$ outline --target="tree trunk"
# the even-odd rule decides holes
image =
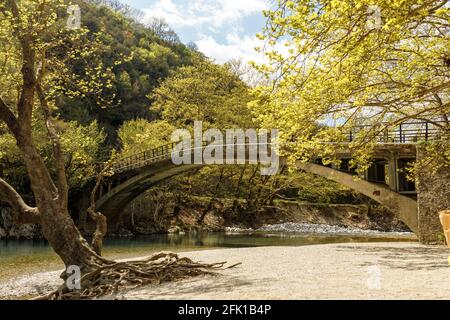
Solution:
[[[78,266],[83,273],[105,264],[109,261],[97,255],[82,236],[69,214],[67,206],[64,201],[60,201],[61,191],[56,188],[53,182],[42,158],[38,153],[31,139],[24,137],[18,140],[18,144],[22,152],[25,165],[26,165],[36,203],[40,216],[40,223],[44,236],[52,247],[57,255],[61,258],[66,267],[73,266]]]
[[[44,236],[52,247],[57,255],[61,258],[66,267],[73,266],[78,266],[83,271],[87,271],[96,266],[102,265],[106,260],[98,256],[90,247],[77,228],[68,211],[67,207],[61,205],[59,198],[59,194],[54,192],[51,184],[47,177],[48,171],[43,162],[41,157],[37,155],[29,157],[29,154],[33,155],[33,151],[28,151],[24,156],[37,206],[40,216],[40,222]]]
[[[62,259],[66,267],[73,266],[78,266],[83,273],[90,271],[97,267],[103,265],[108,261],[97,255],[82,236],[78,229],[66,210],[59,210],[51,203],[41,203],[38,207],[40,212],[46,212],[41,217],[41,224],[44,236],[52,247],[57,255]]]
[[[46,95],[42,87],[45,74],[46,57],[45,50],[38,55],[36,50],[40,48],[38,40],[30,29],[32,24],[37,23],[21,16],[23,13],[15,0],[4,1],[3,11],[8,11],[13,20],[12,27],[12,36],[17,39],[18,48],[21,52],[22,62],[21,74],[22,80],[19,97],[16,106],[12,108],[0,95],[0,122],[5,123],[14,137],[21,152],[30,180],[31,187],[35,198],[36,208],[29,207],[22,198],[7,182],[0,178],[0,198],[8,203],[19,213],[18,220],[23,223],[39,223],[48,242],[67,267],[72,266],[78,266],[84,273],[103,265],[111,263],[96,254],[81,235],[68,211],[68,186],[65,169],[65,161],[62,149],[56,129],[52,121],[51,112]],[[32,121],[35,110],[41,110],[45,120],[49,139],[52,144],[56,171],[55,182],[51,176],[49,170],[46,166],[34,143],[32,131]],[[40,102],[40,109],[35,108],[36,99]],[[44,12],[45,4],[40,7]],[[38,56],[43,59],[38,63]],[[26,26],[22,22],[27,21]]]

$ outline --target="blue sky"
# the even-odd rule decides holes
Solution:
[[[177,33],[185,44],[191,41],[196,43],[201,51],[219,63],[223,63],[231,59],[241,58],[245,61],[251,60],[261,62],[263,58],[253,49],[261,45],[254,35],[262,31],[265,21],[261,11],[269,8],[270,0],[120,0],[135,8],[141,9],[145,13],[146,18],[155,17],[163,17]]]

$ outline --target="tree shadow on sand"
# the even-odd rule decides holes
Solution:
[[[233,291],[240,287],[247,287],[255,285],[255,281],[246,281],[237,277],[220,275],[217,276],[211,275],[199,277],[194,279],[184,280],[180,282],[168,283],[163,286],[149,286],[129,291],[123,295],[127,298],[133,299],[145,296],[146,299],[171,299],[171,297],[184,297],[182,296],[190,297],[193,295],[223,292],[225,293]],[[256,282],[267,283],[268,279],[260,279]],[[118,298],[116,295],[112,298]]]
[[[371,246],[363,247],[339,246],[337,251],[350,251],[357,254],[366,255],[376,255],[380,257],[377,263],[378,265],[394,269],[402,269],[410,271],[425,270],[449,269],[448,258],[450,254],[450,250],[443,247],[409,247],[405,248],[393,247],[387,247]],[[363,268],[374,264],[369,262],[361,264]]]

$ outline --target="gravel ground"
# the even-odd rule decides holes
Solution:
[[[207,276],[179,282],[147,287],[123,293],[114,298],[125,299],[229,299],[235,300],[244,299],[431,299],[450,299],[450,267],[448,263],[449,249],[442,247],[428,247],[413,243],[371,243],[367,244],[340,244],[297,247],[275,247],[213,250],[185,253],[184,255],[199,261],[208,262],[227,261],[231,264],[242,262],[242,266],[221,272],[218,276]],[[42,293],[59,284],[58,273],[53,272],[26,276],[0,284],[0,298],[28,295],[35,293]]]
[[[406,232],[385,232],[374,230],[367,230],[355,228],[351,228],[329,225],[316,224],[300,223],[285,223],[281,224],[270,225],[264,226],[258,229],[249,229],[227,228],[226,231],[230,233],[241,232],[268,232],[291,233],[311,233],[316,234],[339,235],[401,235],[412,235],[412,233]]]

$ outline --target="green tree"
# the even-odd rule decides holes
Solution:
[[[253,128],[253,123],[251,114],[247,104],[251,99],[248,86],[227,66],[216,65],[198,56],[193,66],[186,66],[178,69],[157,88],[153,92],[149,97],[154,101],[151,108],[161,114],[162,118],[178,128],[191,127],[195,121],[203,121],[205,127],[211,127],[220,129],[233,128]]]
[[[143,14],[115,0],[97,0],[93,1],[73,0],[80,6],[82,25],[89,31],[90,37],[95,38],[96,47],[96,54],[89,59],[85,59],[84,63],[95,64],[99,62],[109,69],[109,75],[112,80],[107,88],[110,100],[108,109],[99,106],[95,100],[103,97],[95,91],[84,96],[60,98],[58,105],[58,113],[66,121],[80,121],[83,125],[96,120],[105,129],[108,144],[112,146],[116,143],[118,128],[126,121],[139,118],[151,121],[157,119],[158,115],[151,111],[148,107],[151,102],[146,96],[154,89],[168,76],[170,72],[178,67],[191,64],[192,50],[177,41],[172,40],[177,36],[165,26],[161,25],[162,30],[137,22]],[[73,76],[83,80],[88,80],[89,75],[84,72],[83,62],[77,62],[71,70]]]
[[[135,153],[144,152],[163,145],[171,143],[171,134],[177,129],[166,121],[149,122],[142,119],[125,122],[119,130],[118,135],[122,146],[121,151],[121,156],[129,156]]]
[[[7,1],[0,3],[0,14],[2,21],[0,28],[0,38],[4,44],[0,47],[1,66],[5,66],[0,71],[1,86],[0,99],[0,120],[8,129],[9,134],[13,136],[26,169],[34,197],[35,206],[28,205],[14,188],[0,177],[0,198],[11,206],[17,215],[17,223],[37,223],[41,225],[45,237],[66,266],[78,265],[84,272],[105,264],[107,260],[97,255],[81,236],[68,212],[68,201],[69,187],[65,153],[70,147],[61,143],[60,131],[54,117],[55,102],[60,94],[65,93],[74,96],[83,95],[91,89],[101,93],[102,88],[108,84],[103,75],[105,71],[98,68],[101,64],[91,69],[86,66],[85,72],[91,74],[90,81],[77,81],[69,71],[74,60],[86,58],[95,51],[95,45],[92,41],[86,42],[86,30],[70,31],[63,27],[65,21],[58,19],[58,11],[67,7],[63,0],[51,4],[44,1]],[[54,165],[52,170],[46,162],[46,155],[41,153],[38,146],[43,143],[43,129],[33,131],[33,125],[39,118],[38,125],[45,125],[46,139],[52,147],[49,156]],[[56,54],[56,50],[61,50],[60,54]],[[61,85],[67,82],[67,86]]]
[[[295,158],[307,158],[313,155],[331,156],[334,149],[331,144],[325,145],[321,141],[341,141],[348,137],[351,127],[362,122],[369,126],[356,136],[351,148],[361,151],[356,154],[357,161],[363,163],[369,159],[370,150],[380,133],[405,121],[424,120],[431,122],[444,133],[443,139],[448,141],[450,107],[449,94],[450,83],[449,64],[449,9],[445,0],[410,1],[395,0],[369,1],[306,0],[292,1],[279,0],[276,9],[265,12],[268,22],[260,38],[266,41],[265,52],[270,62],[257,68],[273,80],[271,85],[257,89],[260,98],[252,105],[264,126],[282,129],[281,139]],[[282,43],[287,50],[277,50]]]

